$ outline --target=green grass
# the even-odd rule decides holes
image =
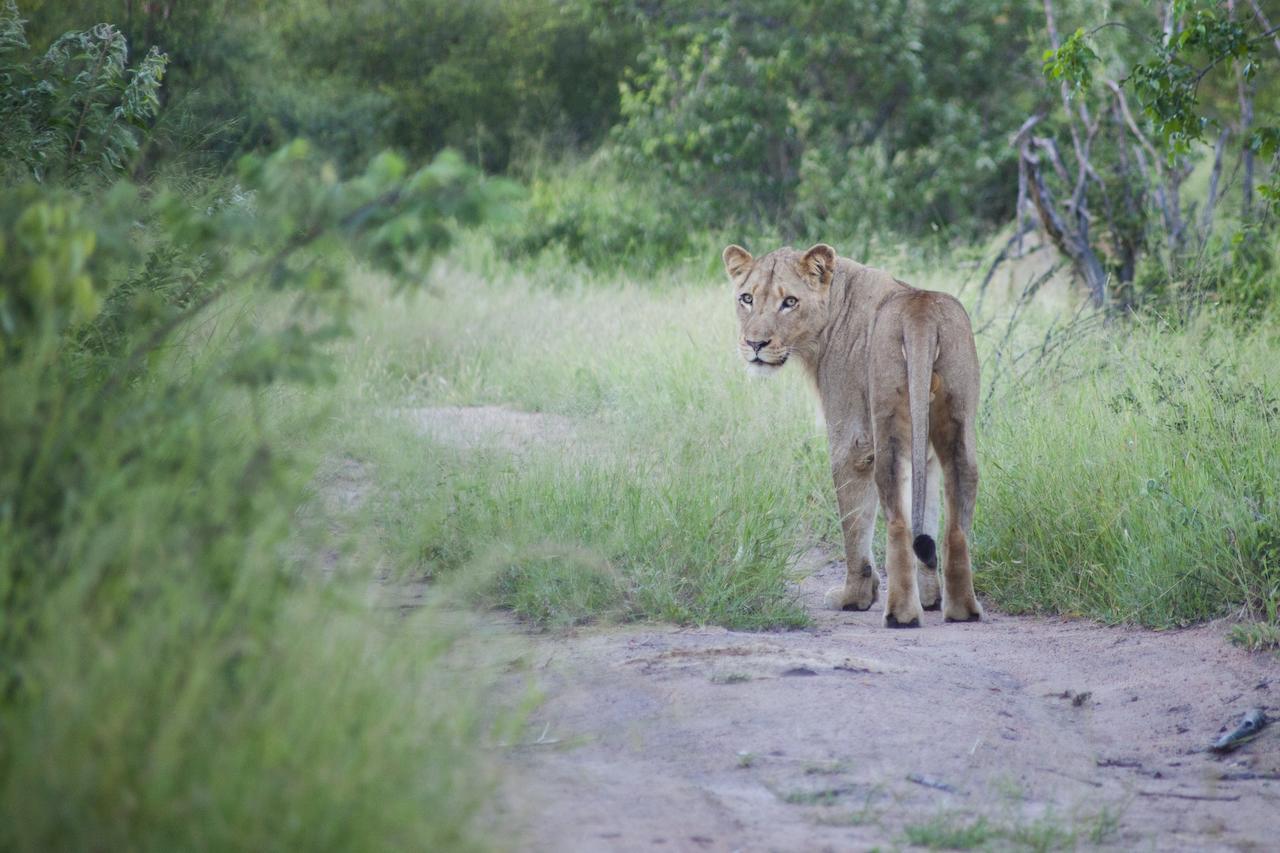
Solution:
[[[1262,329],[1234,334],[1213,326],[1173,332],[1136,324],[1090,337],[1053,370],[1038,372],[997,399],[980,431],[983,477],[976,524],[980,590],[1014,612],[1060,612],[1163,627],[1239,612],[1263,614],[1280,599],[1280,456],[1280,374],[1273,368],[1280,353],[1273,330]]]
[[[907,825],[903,831],[903,839],[908,845],[937,850],[1009,849],[1045,853],[1078,849],[1083,844],[1097,846],[1111,841],[1119,825],[1115,812],[1105,809],[1095,814],[1081,814],[1065,821],[1051,813],[1032,819],[1016,815],[995,819],[984,816],[972,817],[952,812],[941,813],[928,820]]]
[[[350,519],[316,509],[313,473],[328,451],[323,426],[335,388],[252,395],[221,381],[220,341],[244,331],[243,305],[215,313],[154,361],[150,375],[99,400],[92,385],[46,382],[50,374],[20,362],[0,368],[6,448],[0,462],[0,776],[0,849],[263,850],[487,850],[490,842],[478,819],[496,781],[479,746],[500,736],[519,714],[493,707],[486,667],[467,666],[466,623],[433,607],[403,618],[366,602],[376,544],[350,536],[350,562],[326,569],[326,553],[343,548]]]
[[[1234,625],[1230,633],[1230,639],[1233,644],[1251,651],[1280,650],[1280,626],[1273,624],[1260,622],[1250,624]]]
[[[348,369],[369,392],[366,411],[409,405],[495,404],[572,418],[576,436],[512,454],[499,446],[480,453],[436,446],[386,417],[350,444],[352,454],[374,461],[387,496],[378,516],[403,571],[490,577],[484,599],[544,625],[647,618],[748,628],[795,626],[806,620],[786,586],[797,549],[818,540],[840,550],[824,438],[815,424],[816,405],[799,369],[762,383],[746,378],[733,349],[735,331],[719,280],[702,271],[610,278],[562,262],[512,268],[483,241],[474,241],[438,272],[434,293],[411,303],[386,303],[363,318],[371,345],[353,352]],[[1280,591],[1280,402],[1279,346],[1273,326],[1237,330],[1223,321],[1175,329],[1135,320],[1095,328],[1064,344],[1065,296],[1057,291],[1008,331],[1009,306],[994,298],[977,324],[988,382],[996,385],[978,427],[982,477],[974,538],[979,590],[1000,607],[1017,612],[1057,612],[1159,627],[1225,615],[1263,613]],[[936,269],[917,276],[903,273],[924,286],[953,288],[965,275]]]
[[[930,849],[969,850],[981,847],[997,837],[997,831],[983,816],[970,820],[952,816],[940,816],[930,821],[909,825],[904,828],[904,841],[913,846],[926,847]]]
[[[170,594],[165,613],[135,613],[127,630],[114,632],[109,646],[74,620],[64,625],[65,636],[32,654],[28,676],[42,686],[39,697],[22,703],[6,720],[5,786],[0,791],[4,848],[16,850],[83,849],[96,846],[115,849],[402,849],[422,844],[431,849],[487,849],[474,821],[494,782],[474,749],[490,725],[480,710],[481,694],[443,667],[439,632],[423,617],[399,626],[312,595],[295,595],[269,626],[247,624],[242,612],[220,614],[238,623],[236,635],[217,638],[183,618],[191,615],[181,592]]]
[[[483,596],[540,624],[571,624],[599,617],[721,624],[740,628],[797,627],[807,620],[787,583],[797,550],[809,534],[809,522],[829,524],[825,446],[815,432],[813,405],[797,375],[773,387],[751,383],[731,357],[732,331],[722,323],[708,327],[716,301],[706,288],[675,287],[660,299],[633,286],[551,293],[514,282],[500,289],[453,269],[444,295],[377,312],[372,339],[390,342],[379,356],[356,352],[354,368],[377,376],[368,385],[399,387],[400,399],[420,404],[498,404],[570,417],[575,429],[520,451],[452,449],[416,435],[410,423],[377,412],[391,400],[373,402],[368,427],[351,436],[350,453],[373,462],[383,485],[376,514],[403,571],[434,576],[461,574],[492,579]]]

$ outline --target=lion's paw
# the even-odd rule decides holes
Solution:
[[[875,602],[878,590],[876,586],[872,585],[869,592],[865,589],[852,589],[846,585],[842,585],[830,588],[824,595],[825,606],[829,609],[839,611],[864,611],[870,609]]]
[[[942,608],[942,590],[936,570],[922,567],[918,569],[917,580],[922,607],[927,611],[935,611]]]
[[[975,599],[970,599],[966,601],[949,602],[945,608],[944,617],[946,622],[975,622],[983,620],[983,612],[981,607]]]
[[[921,627],[921,614],[917,613],[913,615],[905,615],[901,618],[890,611],[886,610],[884,618],[884,625],[888,628],[917,628]]]
[[[884,615],[884,626],[891,628],[920,628],[923,622],[923,612],[919,599],[914,590],[908,595],[904,595],[891,589],[886,603]]]

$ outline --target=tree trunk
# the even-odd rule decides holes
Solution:
[[[1253,123],[1254,86],[1245,80],[1240,64],[1235,62],[1238,99],[1240,107],[1240,116],[1238,124],[1238,134],[1242,147],[1241,159],[1242,173],[1242,217],[1245,222],[1250,221],[1253,205],[1254,161],[1253,152],[1249,145],[1249,132]],[[1230,18],[1235,19],[1235,0],[1228,0],[1227,6]],[[1259,6],[1255,2],[1254,9],[1261,21],[1267,21]],[[1276,45],[1280,50],[1280,42]]]
[[[1249,145],[1248,135],[1253,123],[1253,99],[1252,86],[1245,82],[1242,75],[1237,69],[1237,84],[1240,106],[1239,136],[1242,144],[1242,216],[1245,221],[1250,221],[1253,204],[1254,164],[1254,155]]]
[[[1200,228],[1201,232],[1200,247],[1204,247],[1211,234],[1222,168],[1223,155],[1229,131],[1224,129],[1220,133],[1215,145],[1214,158],[1208,193],[1201,219]]]
[[[1039,159],[1030,151],[1030,140],[1023,140],[1020,150],[1020,168],[1026,170],[1029,195],[1049,238],[1059,250],[1071,260],[1075,268],[1085,281],[1093,305],[1101,309],[1106,303],[1106,275],[1096,254],[1089,243],[1088,220],[1083,216],[1076,216],[1077,230],[1070,229],[1057,210],[1051,193],[1045,182],[1041,172]]]

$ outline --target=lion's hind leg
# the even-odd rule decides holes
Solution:
[[[923,532],[935,540],[938,540],[941,509],[941,484],[942,476],[941,465],[936,454],[931,450],[928,459],[926,485],[926,500],[923,524]],[[917,579],[922,606],[925,611],[940,610],[942,601],[942,594],[938,570],[917,559],[916,563]]]
[[[983,614],[974,592],[968,538],[972,523],[978,483],[978,474],[973,421],[966,406],[961,405],[937,406],[933,414],[931,428],[934,446],[943,471],[945,500],[946,530],[942,542],[943,609],[946,622],[980,621]]]
[[[916,561],[912,546],[909,508],[907,504],[910,468],[905,455],[910,445],[909,433],[900,414],[890,414],[877,423],[875,470],[876,483],[886,523],[886,571],[888,578],[888,591],[885,608],[884,625],[893,628],[917,628],[921,626],[923,614],[917,582]]]

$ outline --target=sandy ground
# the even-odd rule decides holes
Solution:
[[[820,565],[799,587],[815,619],[810,630],[766,634],[654,626],[597,629],[527,638],[526,673],[511,676],[513,687],[531,678],[546,696],[531,726],[530,744],[510,755],[505,796],[524,840],[516,848],[538,850],[851,850],[906,846],[904,828],[919,823],[961,828],[981,815],[999,835],[994,846],[1163,850],[1280,849],[1280,726],[1224,759],[1204,750],[1221,727],[1253,706],[1280,707],[1280,668],[1273,659],[1233,649],[1215,626],[1165,633],[1101,627],[1090,622],[991,616],[981,625],[948,625],[934,612],[918,632],[882,629],[879,607],[865,614],[821,610],[821,592],[843,578],[843,563]]]
[[[504,688],[514,699],[533,686],[544,696],[522,745],[505,752],[499,817],[513,826],[512,849],[555,851],[699,850],[855,850],[909,847],[908,827],[924,824],[957,829],[984,818],[990,847],[1019,849],[1280,850],[1280,724],[1225,758],[1206,751],[1215,736],[1253,706],[1280,717],[1280,666],[1273,655],[1248,654],[1227,644],[1222,625],[1167,632],[1102,627],[1092,622],[1012,617],[988,609],[981,624],[948,625],[932,612],[921,630],[895,631],[880,627],[882,602],[867,613],[832,612],[822,608],[822,592],[843,580],[844,566],[814,550],[802,560],[797,590],[815,620],[807,631],[751,633],[645,625],[538,634],[509,625],[523,651],[507,662]],[[522,444],[538,431],[535,416],[488,408],[414,411],[425,432],[454,434],[469,444],[490,435],[500,444]]]

